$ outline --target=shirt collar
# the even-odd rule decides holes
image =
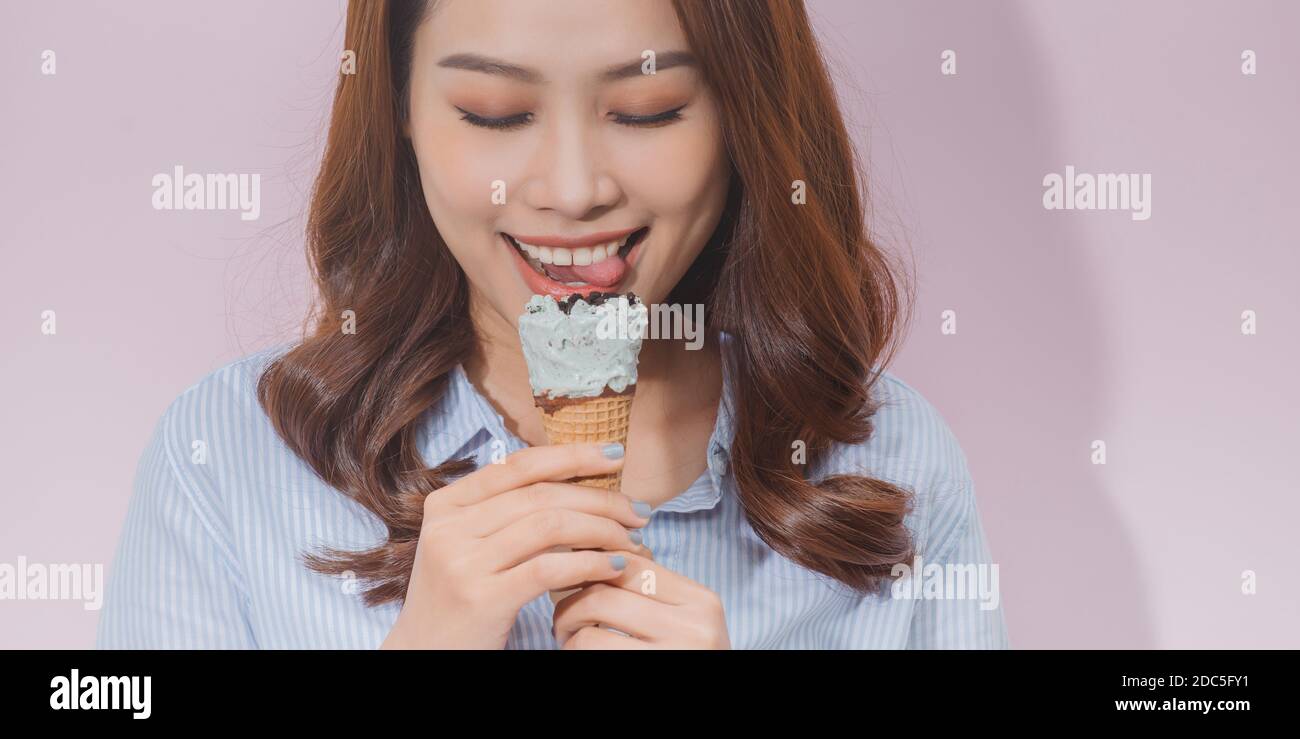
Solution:
[[[431,466],[438,466],[452,458],[472,455],[479,445],[470,443],[485,431],[489,439],[503,444],[502,452],[508,455],[528,445],[507,429],[503,418],[473,385],[462,365],[458,363],[449,374],[446,392],[440,403],[428,410],[419,443],[426,461]],[[656,508],[656,512],[684,513],[715,508],[721,497],[725,477],[729,474],[730,452],[734,434],[734,401],[732,380],[726,371],[724,362],[722,391],[715,425],[709,441],[707,474],[682,493]],[[723,331],[719,340],[724,351],[733,338]]]
[[[510,453],[526,445],[518,437],[506,431],[504,420],[472,384],[461,364],[457,364],[449,373],[446,391],[439,404],[429,410],[424,426],[426,433],[421,443],[426,462],[431,466],[438,466],[452,458],[472,454],[476,446],[469,443],[485,430],[492,439],[501,441],[505,446],[504,453]]]

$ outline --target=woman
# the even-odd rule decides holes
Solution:
[[[999,647],[1006,643],[1001,609],[966,598],[916,598],[897,587],[917,554],[928,564],[990,565],[964,454],[940,416],[917,392],[884,371],[903,322],[894,269],[866,236],[853,153],[804,11],[798,2],[442,0],[352,1],[345,41],[356,62],[339,84],[309,219],[309,255],[321,296],[314,329],[301,343],[250,356],[205,378],[170,406],[144,456],[101,623],[102,647],[806,648]],[[547,445],[523,360],[515,322],[531,294],[634,292],[649,305],[704,306],[704,341],[649,337],[642,351],[628,445]],[[622,494],[607,494],[564,481],[623,469]],[[554,258],[542,264],[521,244],[549,247]],[[555,605],[548,590],[577,591]]]

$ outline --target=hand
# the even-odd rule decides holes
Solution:
[[[561,482],[572,477],[610,473],[621,468],[622,458],[610,459],[601,454],[604,444],[586,443],[525,448],[509,456],[501,463],[488,465],[427,496],[414,563],[402,610],[381,648],[503,648],[520,608],[543,593],[591,581],[604,581],[620,575],[615,555],[623,555],[625,563],[645,549],[631,541],[628,528],[639,528],[647,522],[634,511],[631,500],[622,494]],[[548,551],[565,546],[589,551]]]
[[[627,567],[616,577],[587,586],[557,603],[554,618],[554,634],[563,649],[731,649],[721,600],[713,591],[638,554],[628,557]],[[612,627],[631,636],[625,636],[601,627]]]

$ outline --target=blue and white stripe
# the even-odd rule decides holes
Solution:
[[[378,648],[391,627],[401,606],[366,607],[356,581],[313,573],[303,566],[298,555],[325,546],[359,550],[383,541],[384,528],[372,514],[320,480],[277,436],[254,396],[258,374],[282,346],[227,364],[181,394],[164,413],[139,464],[134,491],[109,580],[97,641],[99,648]],[[657,562],[716,591],[723,601],[731,644],[736,648],[1005,648],[1008,644],[1001,606],[985,611],[976,599],[922,599],[859,595],[776,554],[753,533],[740,510],[726,461],[731,438],[730,383],[728,378],[711,442],[707,470],[686,491],[656,509],[642,533]],[[925,564],[991,564],[965,456],[940,414],[915,390],[887,372],[879,385],[887,401],[875,418],[876,432],[866,444],[837,447],[814,476],[851,471],[888,479],[917,491],[915,507],[907,520]],[[473,455],[482,466],[503,446],[507,453],[526,447],[457,366],[443,402],[426,413],[419,438],[425,460],[433,466],[453,456]],[[544,594],[521,610],[506,647],[553,650],[551,599]]]

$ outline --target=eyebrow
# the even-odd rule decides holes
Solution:
[[[438,62],[438,66],[501,76],[532,84],[544,84],[546,80],[539,70],[472,53],[457,53],[445,57]],[[697,67],[697,61],[689,51],[674,50],[655,54],[654,67],[656,72],[680,66],[689,67]],[[641,76],[644,59],[639,58],[629,62],[615,65],[605,69],[599,75],[599,79],[605,82],[611,82]]]

